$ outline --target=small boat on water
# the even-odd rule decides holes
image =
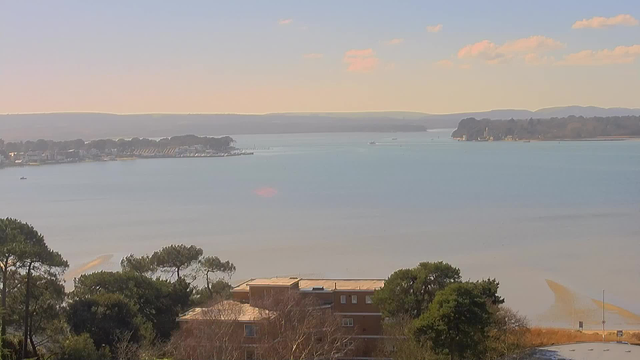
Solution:
[[[367,144],[371,145],[375,145],[378,144],[374,141],[371,141]]]
[[[20,180],[26,180],[27,178],[23,176],[23,177],[20,178]]]
[[[394,141],[398,139],[395,137],[393,137],[392,140],[394,140]]]
[[[530,140],[525,140],[522,142],[526,143],[530,143]]]

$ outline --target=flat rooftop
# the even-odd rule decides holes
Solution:
[[[239,292],[248,291],[250,286],[291,286],[297,283],[300,290],[309,290],[321,287],[328,291],[371,290],[371,291],[379,289],[384,285],[384,279],[306,279],[290,277],[276,277],[272,278],[261,278],[251,279],[243,282],[234,287],[233,291]]]
[[[613,360],[640,359],[640,346],[617,343],[605,343],[600,342],[596,343],[581,343],[546,347],[537,349],[531,360]]]
[[[315,287],[322,287],[326,290],[371,290],[371,291],[379,289],[383,286],[385,280],[381,279],[301,279],[299,283],[300,289],[311,289]]]
[[[275,277],[271,278],[260,278],[250,279],[241,283],[234,287],[233,291],[248,291],[250,285],[259,286],[291,286],[296,283],[300,281],[300,279],[295,277]]]

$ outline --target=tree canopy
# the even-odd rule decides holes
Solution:
[[[214,292],[212,286],[214,284],[219,280],[215,275],[219,274],[229,278],[235,273],[236,269],[235,265],[228,261],[222,261],[219,257],[215,256],[207,256],[200,259],[199,264],[199,268],[200,272],[204,275],[206,288],[210,296],[213,296]]]
[[[0,353],[13,358],[49,358],[54,354],[56,359],[94,359],[99,360],[118,357],[120,353],[133,351],[132,359],[140,353],[149,351],[154,352],[152,344],[168,341],[178,326],[177,317],[195,304],[213,298],[212,294],[226,296],[231,287],[227,282],[236,269],[234,265],[215,256],[203,257],[203,250],[195,246],[171,245],[154,252],[151,256],[128,256],[121,260],[122,271],[116,272],[101,271],[82,275],[74,279],[74,290],[66,294],[62,276],[69,263],[57,252],[50,249],[42,235],[33,226],[15,219],[0,219],[0,274],[2,278],[2,306],[0,310],[2,325],[2,345]],[[169,276],[153,277],[159,270]]]
[[[68,305],[67,316],[67,321],[70,328],[74,334],[79,335],[86,333],[90,336],[95,346],[99,348],[103,346],[112,347],[116,343],[119,333],[127,332],[131,334],[131,341],[136,342],[140,340],[142,336],[142,322],[137,313],[135,306],[121,295],[115,294],[105,293],[86,298],[74,300]]]
[[[110,354],[106,348],[102,348],[100,352],[97,350],[93,341],[87,333],[76,336],[70,336],[64,340],[57,350],[57,360],[108,360],[111,358]]]
[[[192,146],[202,146],[208,149],[219,151],[223,151],[230,150],[235,140],[228,136],[218,137],[202,137],[194,135],[181,135],[168,138],[163,138],[158,140],[145,138],[119,139],[117,141],[112,139],[102,139],[87,141],[79,139],[64,141],[58,141],[39,139],[35,141],[3,142],[0,138],[0,149],[9,152],[50,151],[88,150],[95,149],[102,152],[108,149],[116,149],[124,153],[137,149],[148,148],[165,149],[169,147]]]
[[[113,272],[101,271],[82,275],[74,281],[74,289],[69,296],[72,300],[88,299],[101,294],[117,294],[129,300],[135,307],[135,312],[151,325],[156,335],[162,339],[169,339],[171,332],[177,327],[176,319],[180,313],[188,308],[191,294],[189,286],[182,283],[172,283],[166,280],[152,278],[133,272]]]
[[[1,319],[0,320],[1,324],[0,337],[5,339],[7,332],[7,324],[8,320],[6,308],[7,308],[7,298],[10,274],[14,270],[19,266],[22,259],[24,244],[23,239],[19,231],[20,223],[17,219],[5,218],[7,219],[0,219],[0,268],[2,276],[2,284],[0,310]]]
[[[151,260],[149,256],[145,255],[146,256],[137,257],[131,254],[122,259],[120,263],[123,271],[129,271],[137,273],[141,275],[150,275],[156,272],[157,268]]]
[[[34,291],[32,282],[33,276],[40,276],[56,282],[68,267],[68,263],[59,253],[52,250],[48,247],[43,237],[33,226],[15,219],[0,219],[0,263],[2,279],[1,305],[2,323],[0,336],[5,339],[8,325],[12,324],[8,316],[9,307],[7,303],[10,278],[14,280],[14,289],[23,286],[24,294],[19,304],[13,303],[12,306],[22,306],[22,328],[23,332],[21,353],[22,357],[27,357],[30,353],[37,355],[37,350],[34,338],[34,326],[33,312],[30,306]],[[14,318],[14,325],[17,320]]]
[[[640,136],[640,116],[585,117],[579,116],[568,116],[570,117],[548,119],[496,120],[467,118],[460,121],[457,128],[452,134],[452,138],[461,138],[465,136],[467,140],[477,140],[486,136],[491,137],[495,140],[502,140],[510,138],[523,140],[528,139],[540,139],[544,140],[561,139],[576,139],[593,138],[603,136]]]
[[[415,336],[427,341],[437,353],[450,355],[452,359],[473,359],[482,358],[488,328],[491,324],[491,315],[488,302],[483,293],[482,284],[467,282],[452,284],[438,292],[426,312],[422,314],[415,323]]]
[[[385,283],[384,287],[375,293],[374,300],[385,316],[392,317],[404,315],[414,318],[418,318],[428,307],[435,297],[437,292],[443,289],[448,285],[452,283],[459,282],[461,278],[459,269],[441,261],[439,262],[422,262],[416,267],[408,269],[402,269],[395,272],[391,275]]]
[[[58,336],[57,329],[64,318],[61,309],[65,300],[65,290],[61,279],[57,277],[51,277],[39,274],[32,277],[30,284],[31,299],[28,314],[28,339],[31,351],[34,355],[38,354],[38,348],[50,344],[52,338]],[[26,274],[18,274],[16,278],[12,279],[12,289],[8,301],[8,326],[15,332],[19,332],[24,323],[24,319],[26,299]]]
[[[398,351],[382,351],[380,356],[401,359],[439,359],[444,356],[453,359],[498,359],[511,354],[515,354],[523,348],[523,337],[526,327],[526,319],[502,306],[504,299],[498,295],[499,283],[496,279],[488,279],[477,281],[462,281],[459,269],[443,262],[422,262],[415,268],[399,270],[393,273],[385,283],[384,287],[375,293],[374,301],[380,308],[384,316],[393,320],[383,324],[385,334],[395,339],[393,345],[403,347]]]
[[[184,272],[194,265],[198,263],[203,254],[203,250],[200,248],[193,245],[189,246],[180,244],[178,245],[169,245],[155,252],[151,255],[150,260],[158,269],[168,273],[173,277],[174,273],[179,280],[184,273]]]

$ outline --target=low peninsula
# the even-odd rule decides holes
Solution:
[[[57,141],[40,139],[35,141],[5,142],[0,138],[0,167],[7,166],[54,164],[93,161],[114,161],[123,159],[142,158],[182,158],[205,157],[221,157],[250,155],[254,154],[234,147],[235,140],[229,136],[219,137],[202,137],[194,135],[184,135],[162,138],[158,140],[145,138],[117,139],[103,139],[87,141],[80,139],[64,141]]]

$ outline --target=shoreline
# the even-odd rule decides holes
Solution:
[[[592,138],[570,139],[530,139],[508,140],[464,140],[461,138],[451,138],[454,140],[461,142],[511,142],[515,143],[522,142],[526,143],[533,142],[606,142],[629,141],[640,141],[640,136],[632,136],[628,137],[602,137]]]
[[[142,156],[124,157],[117,157],[113,159],[89,159],[77,161],[60,161],[37,163],[11,164],[0,166],[0,170],[7,168],[18,168],[33,167],[51,165],[77,164],[86,163],[110,162],[123,161],[130,161],[142,159],[144,160],[153,159],[176,159],[199,158],[216,158],[233,157],[254,155],[254,152],[250,151],[249,152],[216,154],[192,156],[150,156],[146,157]]]
[[[592,142],[603,141],[629,141],[640,140],[640,136],[604,136],[600,137],[590,138],[572,139],[540,140],[541,141],[565,141],[569,142],[574,141],[588,141]]]

